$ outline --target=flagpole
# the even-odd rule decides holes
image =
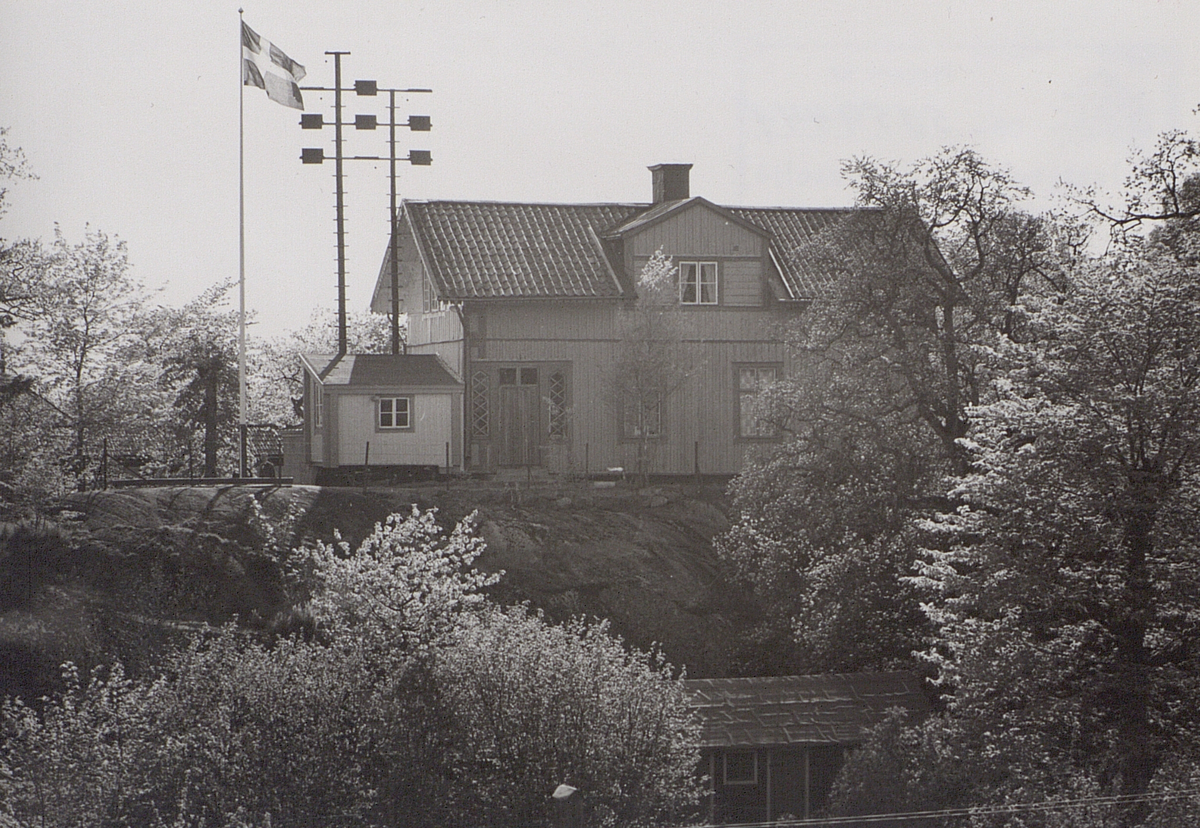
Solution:
[[[238,367],[239,387],[239,476],[243,478],[247,477],[247,410],[246,387],[246,335],[245,312],[245,242],[244,219],[244,74],[242,47],[243,9],[239,7],[238,48],[239,102],[239,363]]]

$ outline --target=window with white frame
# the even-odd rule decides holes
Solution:
[[[681,304],[694,305],[718,305],[717,262],[679,262],[679,294]]]
[[[377,422],[380,429],[402,430],[411,429],[411,417],[412,413],[411,397],[403,396],[399,397],[383,397],[378,400],[377,409],[378,415]]]
[[[745,438],[772,438],[778,436],[778,428],[765,416],[760,403],[760,398],[763,391],[779,379],[779,367],[772,365],[740,365],[736,366],[739,428],[739,436]]]
[[[758,772],[757,751],[751,750],[731,750],[723,753],[723,781],[725,785],[756,785],[758,780]]]

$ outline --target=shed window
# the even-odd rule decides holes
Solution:
[[[679,267],[679,281],[680,303],[692,305],[714,305],[718,303],[717,262],[680,262]]]
[[[411,429],[411,397],[386,397],[378,399],[378,428],[383,429]]]
[[[724,785],[752,785],[757,784],[757,752],[752,750],[744,750],[740,751],[726,751],[723,756],[723,771]]]

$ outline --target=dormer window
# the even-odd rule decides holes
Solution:
[[[679,262],[679,288],[681,305],[718,305],[717,262],[688,262]]]

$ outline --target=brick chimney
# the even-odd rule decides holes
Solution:
[[[659,164],[649,167],[652,174],[652,186],[653,204],[659,204],[668,201],[682,200],[690,197],[689,190],[689,174],[692,164]]]

